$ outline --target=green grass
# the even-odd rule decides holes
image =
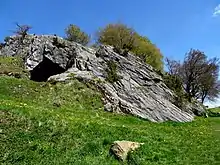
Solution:
[[[207,109],[209,110],[207,111],[209,116],[212,117],[220,117],[220,108],[209,108],[211,109]]]
[[[191,123],[176,123],[172,122],[162,123],[154,123],[146,121],[133,117],[124,115],[120,115],[104,112],[100,94],[75,80],[68,84],[57,83],[55,86],[47,83],[37,83],[32,81],[2,76],[0,80],[0,164],[5,165],[66,165],[70,164],[79,165],[118,165],[122,164],[109,154],[109,150],[112,142],[118,140],[127,140],[146,143],[140,149],[128,156],[128,160],[123,164],[136,165],[213,165],[219,165],[220,163],[220,127],[220,118],[199,118]]]
[[[213,112],[219,112],[220,114],[220,107],[216,107],[218,108],[212,108],[208,110],[211,110]]]
[[[0,75],[8,75],[13,76],[19,78],[24,78],[28,77],[28,73],[29,74],[24,68],[24,65],[22,60],[20,56],[16,57],[10,57],[0,56]]]
[[[220,140],[220,118],[218,117],[214,117],[216,118],[209,118],[211,119],[210,121],[213,131],[214,129],[214,133]]]

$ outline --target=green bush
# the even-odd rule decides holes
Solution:
[[[175,91],[177,92],[181,92],[183,91],[182,86],[182,82],[180,78],[174,75],[173,75],[166,73],[163,77],[163,79],[165,83],[170,89]]]
[[[0,51],[4,46],[5,44],[4,43],[0,43]]]
[[[141,58],[143,61],[149,64],[158,70],[162,70],[163,68],[163,57],[159,49],[153,44],[151,42],[147,37],[144,37],[140,35],[131,28],[123,24],[119,23],[115,24],[108,24],[105,28],[101,28],[97,33],[98,37],[97,42],[99,44],[105,44],[110,45],[114,47],[116,52],[122,55],[125,55],[130,51]]]
[[[167,86],[169,89],[173,90],[176,95],[176,96],[173,103],[177,106],[177,107],[182,108],[183,105],[187,97],[187,94],[184,92],[182,83],[181,79],[177,76],[166,73],[163,77],[164,82]]]
[[[10,40],[10,36],[6,36],[4,39],[4,42],[8,42]]]
[[[107,76],[106,80],[111,83],[113,83],[119,80],[120,78],[117,73],[117,64],[113,61],[108,61],[107,64],[108,68],[106,69],[107,75]]]
[[[90,36],[84,32],[82,31],[81,30],[78,26],[71,24],[65,29],[65,31],[66,37],[65,37],[67,40],[79,43],[83,45],[87,45],[90,41]]]
[[[150,40],[147,37],[141,36],[138,34],[136,34],[135,44],[132,50],[131,51],[138,56],[145,62],[153,67],[158,70],[163,70],[163,57],[160,51],[156,46],[157,45],[152,44]]]
[[[98,40],[97,42],[101,44],[105,44],[114,46],[115,48],[119,50],[122,49],[127,49],[131,50],[133,48],[135,40],[135,31],[131,28],[130,28],[123,24],[119,23],[115,24],[109,24],[105,27],[100,29],[97,34],[98,36]]]
[[[208,109],[207,112],[208,116],[211,117],[220,117],[220,111],[216,111],[216,108],[211,108],[213,109]]]

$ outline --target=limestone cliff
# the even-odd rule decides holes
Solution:
[[[31,79],[37,81],[66,81],[75,78],[79,79],[80,81],[93,83],[103,94],[103,101],[105,105],[105,110],[113,112],[129,114],[143,118],[155,122],[161,122],[170,120],[174,121],[183,122],[193,121],[194,115],[193,111],[202,112],[203,108],[199,105],[195,106],[189,104],[182,110],[173,104],[175,95],[164,83],[162,77],[150,66],[142,62],[135,56],[129,53],[125,56],[116,53],[112,47],[103,45],[96,49],[88,48],[76,43],[67,41],[57,36],[44,35],[40,36],[34,35],[28,35],[22,42],[15,36],[10,38],[3,46],[0,51],[0,55],[13,56],[22,55],[26,66],[31,74]],[[108,77],[109,62],[112,62],[116,67],[118,81],[111,83],[106,80]]]

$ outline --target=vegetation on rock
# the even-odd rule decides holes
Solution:
[[[117,82],[120,78],[120,76],[118,76],[117,69],[117,64],[113,61],[108,61],[107,64],[107,68],[106,69],[107,75],[106,80],[111,83]]]
[[[105,44],[114,46],[117,52],[121,52],[121,50],[124,50],[123,53],[121,54],[126,55],[124,52],[128,52],[130,51],[141,58],[144,62],[148,63],[156,69],[161,70],[163,69],[163,57],[161,53],[157,47],[153,44],[151,42],[147,37],[144,37],[138,34],[135,30],[131,28],[126,25],[119,23],[115,24],[109,24],[105,27],[100,29],[98,32],[97,42],[100,44]]]
[[[140,57],[143,61],[152,66],[156,69],[160,71],[164,70],[163,69],[163,56],[160,51],[156,46],[157,45],[152,44],[150,40],[146,37],[141,36],[136,33],[136,38],[135,42],[136,42],[135,46],[133,47],[131,51],[136,55]]]
[[[28,33],[32,27],[28,25],[21,25],[17,23],[16,24],[16,30],[12,32],[15,34],[19,36],[20,38],[20,43],[23,44],[23,39],[24,41],[25,37]]]
[[[78,26],[71,24],[65,29],[66,38],[67,40],[79,43],[83,45],[87,45],[90,41],[90,36],[81,30]]]
[[[129,51],[134,47],[135,43],[135,31],[127,26],[123,24],[119,23],[115,24],[109,24],[105,27],[100,29],[97,34],[98,38],[97,42],[103,44],[111,45],[115,47],[115,48],[119,50],[122,49],[126,49]]]
[[[187,102],[187,97],[186,93],[185,93],[183,88],[183,84],[181,80],[177,75],[174,75],[167,73],[163,75],[163,79],[165,84],[172,90],[173,90],[176,95],[176,96],[173,103],[178,107],[181,108],[183,107],[184,102]]]
[[[9,41],[10,39],[9,35],[8,37],[7,35],[4,39],[4,41],[5,43]]]

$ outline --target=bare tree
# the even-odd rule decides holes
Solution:
[[[204,103],[205,99],[212,101],[215,101],[216,97],[217,99],[220,94],[220,81],[215,81],[217,82],[213,82],[210,86],[207,87],[209,88],[202,88],[201,93],[201,102]]]
[[[178,75],[180,67],[180,62],[178,62],[174,60],[168,59],[170,58],[165,58],[165,62],[168,70],[168,73],[172,75]]]
[[[181,78],[185,92],[187,93],[189,97],[189,101],[191,101],[192,96],[193,97],[202,101],[203,102],[207,99],[212,100],[218,96],[220,92],[219,84],[218,80],[219,64],[219,59],[215,58],[208,60],[207,57],[203,51],[191,49],[185,56],[185,58],[182,64],[179,62],[167,59],[167,66],[170,73],[170,74],[177,75]]]
[[[12,32],[15,34],[20,36],[21,37],[21,41],[22,43],[25,37],[28,33],[29,31],[32,27],[28,25],[21,25],[17,23],[16,24],[16,30]]]
[[[183,63],[180,67],[179,72],[179,76],[182,78],[184,86],[185,91],[188,93],[189,97],[189,98],[193,97],[197,97],[196,96],[199,91],[199,79],[204,73],[204,71],[202,67],[206,60],[206,55],[202,52],[198,50],[193,50],[191,49],[186,55]]]
[[[220,93],[220,81],[218,79],[219,69],[218,60],[214,58],[215,59],[210,60],[206,65],[205,67],[204,65],[205,72],[200,78],[199,82],[200,86],[200,93],[198,93],[198,98],[200,98],[203,104],[206,98],[207,99],[213,101],[217,98]]]

